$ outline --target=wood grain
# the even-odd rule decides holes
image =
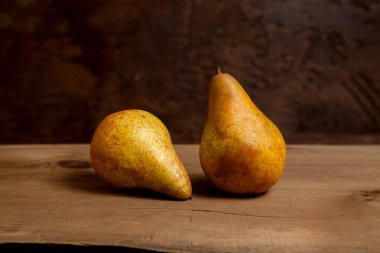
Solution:
[[[175,201],[153,193],[141,191],[118,191],[108,186],[96,176],[89,165],[89,145],[2,145],[0,151],[0,243],[58,244],[104,246],[116,246],[164,251],[183,252],[205,251],[214,252],[380,252],[380,146],[353,146],[289,145],[285,172],[279,183],[269,192],[261,196],[241,197],[225,195],[212,187],[205,177],[200,167],[197,153],[198,145],[177,145],[176,148],[191,176],[194,192],[192,201]]]

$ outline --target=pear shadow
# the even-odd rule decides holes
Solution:
[[[91,168],[87,168],[80,170],[73,170],[68,173],[62,174],[58,182],[66,187],[69,187],[75,191],[85,192],[94,194],[120,196],[136,198],[154,199],[159,200],[180,201],[184,201],[182,200],[173,198],[160,193],[145,189],[119,189],[105,182],[100,178],[96,174]]]
[[[245,199],[259,198],[264,196],[269,193],[268,192],[268,191],[263,193],[253,194],[238,194],[228,193],[221,190],[214,186],[213,184],[205,175],[201,174],[191,174],[190,177],[193,189],[193,196],[196,198],[197,195],[203,197],[214,198]]]
[[[90,163],[86,161],[66,160],[53,163],[49,163],[46,167],[52,169],[59,178],[53,181],[55,185],[57,183],[76,191],[86,192],[94,194],[120,196],[136,198],[140,198],[160,200],[177,201],[186,201],[184,200],[176,199],[154,191],[145,189],[119,189],[103,181],[93,170]],[[215,187],[209,179],[203,174],[190,174],[190,178],[193,191],[193,196],[199,196],[211,198],[229,198],[242,199],[259,198],[269,193],[267,192],[256,194],[233,194],[222,191]]]

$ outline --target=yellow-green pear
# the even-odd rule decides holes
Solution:
[[[286,147],[282,134],[272,121],[267,118],[255,105],[239,83],[230,74],[222,73],[218,68],[218,74],[213,77],[209,89],[209,104],[207,120],[201,140],[199,153],[201,165],[206,175],[215,186],[226,192],[240,194],[261,193],[265,192],[269,189],[277,182],[281,175],[285,164],[286,156]]]
[[[156,117],[150,113],[140,110],[124,110],[112,114],[106,117],[98,126],[92,139],[90,152],[92,165],[96,173],[105,181],[118,188],[127,189],[137,188],[152,190],[177,199],[187,199],[191,197],[192,189],[189,177],[173,146],[168,130],[162,122]]]

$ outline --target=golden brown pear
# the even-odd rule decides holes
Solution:
[[[118,188],[138,188],[149,189],[179,199],[187,199],[191,197],[192,189],[189,177],[182,163],[178,157],[172,144],[168,130],[158,118],[148,112],[139,110],[125,110],[111,114],[104,119],[97,128],[92,140],[90,153],[92,165],[96,173],[105,181]]]
[[[230,74],[222,73],[218,69],[218,74],[213,77],[211,83],[209,91],[209,105],[207,121],[202,136],[199,153],[201,165],[205,173],[215,186],[226,192],[239,194],[260,193],[266,192],[277,182],[281,175],[285,164],[286,156],[286,146],[282,135],[279,130],[255,105],[239,83]]]

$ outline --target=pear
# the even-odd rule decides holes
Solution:
[[[105,181],[118,188],[127,189],[139,188],[152,190],[177,199],[187,199],[191,197],[192,189],[189,177],[173,146],[168,130],[162,122],[156,117],[150,113],[140,110],[124,110],[112,114],[106,117],[99,125],[96,130],[92,139],[90,152],[92,165],[96,173]]]
[[[267,191],[277,182],[281,175],[285,164],[286,156],[286,146],[282,134],[272,121],[265,116],[256,106],[235,78],[228,74],[222,73],[218,67],[218,74],[213,76],[209,90],[209,104],[207,120],[201,139],[199,154],[201,165],[206,175],[217,188],[229,193],[243,194],[262,193]]]

